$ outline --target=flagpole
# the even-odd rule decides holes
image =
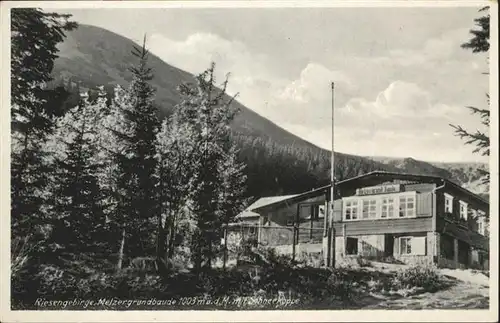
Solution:
[[[334,145],[334,93],[335,85],[333,81],[331,84],[332,99],[331,106],[331,116],[332,120],[331,131],[331,178],[330,201],[331,201],[330,218],[330,229],[331,235],[329,239],[331,239],[331,246],[334,246],[330,250],[330,257],[333,267],[335,264],[335,237],[333,224],[334,220],[334,208],[335,186],[335,180]]]
[[[331,183],[332,187],[331,192],[331,200],[333,204],[334,196],[334,182],[335,178],[334,159],[334,86],[335,86],[333,81],[331,84],[332,93],[331,112],[332,123],[331,132],[331,141],[332,139],[331,148]]]

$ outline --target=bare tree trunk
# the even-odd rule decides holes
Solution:
[[[173,257],[174,253],[174,248],[176,229],[177,231],[176,222],[176,217],[174,213],[171,217],[170,230],[169,242],[168,247],[169,248],[168,253],[168,257],[171,259]]]
[[[158,261],[161,261],[161,259],[164,254],[164,229],[162,223],[162,217],[160,212],[157,218],[158,223],[157,232],[157,240],[156,253],[156,257]]]
[[[123,229],[122,232],[122,236],[119,253],[117,267],[117,271],[121,270],[122,268],[124,252],[125,238],[125,229]]]
[[[208,255],[208,268],[212,268],[212,252],[213,248],[212,244],[213,232],[210,232],[208,236],[209,242],[208,241],[209,246]]]
[[[226,225],[224,228],[223,234],[224,238],[223,253],[223,268],[224,272],[226,270],[227,256],[228,251],[227,246],[227,235],[228,237],[227,230],[227,223],[226,221]]]

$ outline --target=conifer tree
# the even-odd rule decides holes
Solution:
[[[159,212],[157,196],[156,151],[156,137],[160,123],[157,114],[157,110],[153,103],[155,90],[150,83],[153,76],[151,70],[147,65],[148,53],[144,39],[143,47],[133,47],[132,54],[139,59],[139,63],[130,69],[133,75],[133,79],[127,89],[117,87],[107,123],[107,128],[112,135],[112,148],[109,149],[117,168],[116,185],[116,220],[128,237],[127,250],[130,255],[143,255],[151,252],[154,248],[154,225]]]
[[[236,181],[229,179],[235,176],[241,175],[241,164],[234,163],[236,152],[230,141],[230,124],[237,112],[231,105],[234,98],[227,99],[226,91],[228,80],[223,83],[220,90],[215,85],[214,71],[215,67],[213,63],[210,68],[196,77],[196,85],[184,84],[180,86],[180,92],[183,97],[175,112],[174,117],[179,124],[185,124],[184,132],[190,135],[183,135],[190,140],[184,146],[192,151],[196,151],[196,155],[188,161],[190,178],[187,184],[188,203],[195,225],[195,229],[192,236],[191,245],[192,256],[195,269],[200,269],[203,264],[209,268],[216,253],[222,225],[227,216],[227,211],[231,208],[229,205],[233,199],[229,193],[230,185]],[[240,191],[236,188],[239,184],[234,187],[235,193]],[[228,169],[230,163],[235,169]],[[243,175],[240,180],[244,181]]]
[[[54,61],[57,56],[57,44],[64,40],[65,32],[75,28],[77,24],[68,20],[71,15],[61,15],[54,13],[46,13],[39,9],[27,8],[16,8],[11,11],[11,151],[11,218],[13,236],[25,236],[31,234],[47,220],[42,218],[41,209],[47,196],[45,189],[48,180],[46,175],[50,173],[50,169],[44,161],[46,156],[41,151],[47,136],[54,128],[54,118],[62,114],[60,107],[60,89],[56,90],[47,89],[47,84],[51,79],[50,73],[52,72]]]
[[[103,88],[99,89],[97,100],[91,102],[87,93],[82,94],[81,101],[79,105],[69,111],[58,121],[54,134],[47,144],[47,150],[53,158],[53,163],[56,169],[53,192],[54,214],[51,242],[56,243],[59,249],[67,255],[87,253],[103,253],[106,244],[104,243],[106,219],[103,207],[103,196],[99,183],[98,177],[102,164],[99,158],[99,128],[95,126],[106,116],[106,93]]]
[[[474,20],[478,29],[471,29],[470,32],[473,36],[469,41],[461,45],[462,48],[472,50],[473,53],[488,53],[490,46],[489,38],[490,34],[490,14],[488,13],[483,16]],[[464,140],[466,145],[475,145],[476,147],[473,151],[473,153],[478,153],[484,156],[489,156],[490,152],[490,138],[487,132],[478,130],[471,132],[458,125],[449,125],[454,128],[454,134]],[[487,103],[487,108],[480,108],[471,106],[467,107],[473,115],[478,115],[481,120],[482,125],[489,129],[490,119],[490,108],[489,110],[490,100],[488,92],[486,95]],[[490,173],[485,170],[480,170],[484,176],[482,183],[489,184],[490,178]],[[488,11],[490,7],[485,7],[479,10],[481,12]]]

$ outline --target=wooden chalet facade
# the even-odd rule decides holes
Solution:
[[[332,219],[328,211],[331,186],[327,186],[300,194],[295,195],[261,199],[243,213],[236,219],[250,221],[255,228],[255,236],[261,244],[277,248],[284,252],[322,252],[327,264],[339,264],[363,257],[374,259],[390,258],[404,263],[419,264],[436,264],[443,267],[460,268],[488,268],[489,250],[489,241],[487,228],[489,209],[489,203],[477,195],[448,180],[432,176],[402,174],[377,171],[338,182],[335,186],[335,200]],[[242,216],[246,212],[251,212],[251,217]]]

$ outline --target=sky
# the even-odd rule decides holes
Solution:
[[[450,124],[459,124],[470,130],[483,129],[478,117],[472,115],[466,106],[485,107],[488,88],[487,57],[483,54],[474,54],[459,47],[470,38],[469,30],[474,26],[473,20],[481,15],[475,7],[454,8],[235,8],[95,9],[61,10],[72,14],[76,22],[103,27],[140,43],[147,34],[147,47],[167,63],[194,74],[201,73],[213,60],[216,64],[217,80],[221,82],[230,73],[228,93],[238,95],[238,100],[246,106],[285,129],[325,149],[331,149],[332,109],[331,81],[335,83],[334,98],[334,137],[335,151],[366,156],[410,157],[430,161],[488,161],[485,157],[472,153],[473,147],[464,145],[462,140],[454,135]]]

